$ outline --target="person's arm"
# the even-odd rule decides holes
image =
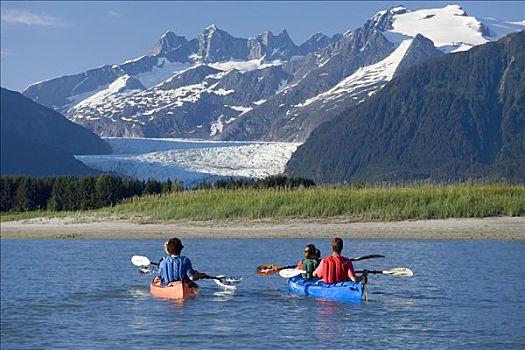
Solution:
[[[200,271],[194,270],[192,271],[194,272],[193,274],[189,276],[190,280],[195,281],[203,278],[207,276],[207,274],[199,272]]]
[[[195,281],[203,278],[206,276],[208,276],[204,273],[202,273],[194,269],[193,269],[191,261],[189,258],[186,258],[186,262],[187,266],[186,272],[188,276],[191,281]]]
[[[364,270],[362,276],[356,276],[354,271],[353,264],[350,262],[349,261],[348,274],[349,279],[355,283],[358,282],[366,281],[366,277],[368,273],[368,271],[366,270]]]
[[[296,267],[296,269],[302,270],[303,269],[302,266],[302,261],[300,261]]]
[[[353,265],[351,261],[348,261],[348,265],[347,272],[349,279],[354,282],[358,282],[362,279],[361,278],[356,276],[354,270]]]

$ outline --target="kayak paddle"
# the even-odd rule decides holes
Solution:
[[[382,271],[378,270],[371,270],[367,272],[370,274],[382,274],[401,277],[409,277],[413,276],[413,271],[407,268],[399,267],[400,268],[395,268],[387,270]],[[284,278],[291,278],[297,276],[301,274],[306,273],[306,271],[294,268],[284,269],[279,271],[279,275]],[[356,271],[356,273],[362,273],[365,271]]]
[[[297,266],[297,264],[287,266],[283,266],[272,264],[265,264],[257,266],[256,271],[257,275],[267,276],[275,274],[284,269],[288,269],[293,268]]]
[[[212,276],[205,274],[201,279],[212,279],[219,286],[225,289],[235,289],[237,284],[243,279],[239,277],[232,277],[220,275],[221,276]],[[139,272],[144,274],[154,271],[150,268],[150,264],[151,265],[159,267],[159,263],[151,262],[150,259],[144,256],[138,256],[136,255],[131,257],[131,261],[133,265],[139,267]]]
[[[303,270],[295,268],[291,268],[287,269],[281,269],[283,270],[279,271],[279,275],[284,278],[291,278],[307,272]]]
[[[159,264],[160,263],[151,262],[148,257],[143,256],[139,256],[135,255],[136,256],[132,256],[131,259],[132,264],[138,267],[145,266],[153,265],[158,266]]]
[[[387,270],[382,271],[378,270],[368,270],[368,274],[383,274],[387,275],[405,277],[409,277],[413,276],[413,271],[407,268],[399,267],[398,268],[394,268]],[[365,271],[356,271],[356,273],[362,273]]]
[[[297,264],[286,266],[282,266],[274,264],[263,264],[256,267],[256,273],[260,275],[266,276],[275,274],[282,270],[294,268]],[[377,258],[383,258],[384,256],[385,255],[375,254],[371,254],[373,255],[368,255],[349,259],[352,261],[357,261],[370,259]]]

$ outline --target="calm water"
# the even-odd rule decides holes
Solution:
[[[151,298],[148,293],[149,276],[139,275],[129,259],[132,254],[145,255],[156,260],[162,255],[162,241],[151,240],[107,241],[86,240],[44,241],[1,241],[1,349],[55,349],[164,348],[170,347],[275,349],[316,347],[320,348],[485,349],[525,349],[525,243],[519,242],[345,240],[346,255],[385,254],[386,258],[354,263],[356,268],[383,269],[402,266],[414,269],[414,277],[408,278],[374,275],[369,278],[369,302],[346,304],[320,301],[286,294],[285,280],[279,277],[259,277],[254,272],[256,265],[264,263],[290,264],[299,260],[303,247],[309,240],[232,239],[226,240],[185,240],[185,254],[191,257],[195,268],[211,274],[239,275],[245,279],[234,296],[220,291],[212,281],[201,281],[201,296],[182,304]],[[329,250],[329,240],[312,240],[326,254]]]

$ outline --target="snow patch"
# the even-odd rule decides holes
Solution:
[[[157,64],[153,67],[151,71],[147,72],[140,73],[135,76],[142,84],[147,89],[163,82],[171,77],[176,74],[182,71],[192,67],[190,64],[184,63],[174,62],[170,62],[167,58],[161,57],[157,59]]]
[[[93,108],[98,106],[103,105],[107,102],[109,98],[116,98],[115,94],[116,95],[129,95],[141,91],[140,89],[127,90],[126,88],[128,80],[132,78],[127,74],[118,78],[113,82],[105,89],[89,97],[84,99],[73,108],[76,109],[86,107],[91,107]]]
[[[482,22],[476,18],[471,16],[467,16],[461,7],[457,5],[448,5],[443,8],[427,9],[406,12],[393,15],[392,29],[385,33],[398,34],[414,37],[419,33],[433,41],[435,46],[446,52],[452,52],[465,50],[477,45],[484,44],[490,40],[482,35]],[[397,41],[394,36],[387,38],[392,39],[395,44]],[[509,22],[506,23],[510,26]]]
[[[223,115],[220,115],[217,120],[210,125],[210,136],[214,136],[219,133],[222,133],[223,129],[224,126],[222,121]]]
[[[235,106],[226,106],[229,107],[231,109],[241,112],[239,115],[240,116],[252,110],[253,108],[253,107]]]
[[[281,65],[285,62],[279,60],[275,60],[270,62],[264,62],[258,59],[253,60],[245,61],[234,60],[221,62],[211,63],[207,66],[224,71],[228,71],[233,69],[237,70],[241,72],[246,72],[255,70],[262,69],[273,66]]]
[[[366,93],[370,96],[373,92],[382,87],[387,81],[391,80],[400,62],[403,58],[413,39],[409,39],[403,41],[390,55],[381,61],[371,65],[367,66],[361,68],[351,75],[344,79],[330,90],[308,99],[302,103],[292,106],[295,108],[301,108],[318,101],[323,102],[332,101],[344,96],[349,96],[356,100],[358,95]],[[290,110],[288,114],[292,114]]]

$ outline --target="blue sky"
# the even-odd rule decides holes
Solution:
[[[101,65],[119,63],[145,54],[162,34],[169,30],[193,39],[208,25],[213,23],[237,37],[254,36],[267,30],[277,33],[285,28],[298,45],[317,32],[331,35],[355,29],[380,10],[401,4],[411,9],[442,7],[448,4],[460,4],[469,15],[480,17],[492,17],[504,20],[517,21],[525,19],[525,1],[460,1],[454,2],[432,1],[402,1],[320,2],[315,1],[301,2],[218,1],[208,2],[142,2],[136,1],[106,2],[102,1],[84,2],[39,2],[1,1],[1,86],[21,91],[31,83],[63,75],[78,73]]]

